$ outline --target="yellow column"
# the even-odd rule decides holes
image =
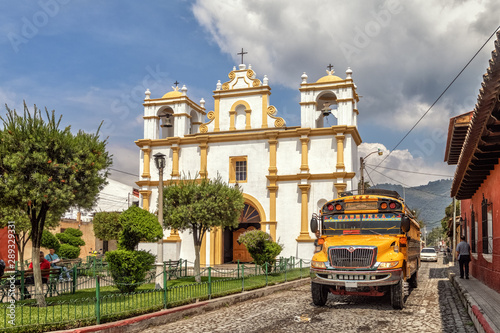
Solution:
[[[264,228],[266,227],[266,224],[270,224],[270,234],[274,241],[276,241],[276,228],[277,224],[276,215],[276,205],[277,207],[276,199],[278,188],[279,188],[276,183],[277,177],[277,157],[276,159],[277,151],[277,134],[268,135],[269,153],[269,166],[268,170],[269,174],[268,176],[269,184],[268,188],[269,192],[270,214],[269,221],[266,223],[262,223]]]
[[[295,240],[299,241],[312,241],[312,240],[309,235],[308,228],[308,196],[309,190],[311,186],[308,184],[299,184],[298,187],[300,188],[301,192],[301,229],[299,237]]]
[[[246,116],[246,124],[245,129],[251,129],[251,109],[247,109],[245,110]]]
[[[208,136],[203,136],[198,138],[199,145],[200,149],[200,177],[203,178],[207,178],[208,174],[207,169],[207,161],[208,141]]]
[[[215,101],[214,102],[215,123],[214,127],[214,131],[216,132],[220,131],[220,126],[219,122],[220,116],[220,100],[218,96],[216,97],[214,96]]]
[[[308,162],[308,146],[309,138],[307,137],[301,137],[300,140],[302,145],[302,149],[301,158],[302,158],[300,170],[302,171],[300,172],[307,172],[309,171]]]
[[[344,161],[344,142],[345,136],[343,135],[338,135],[336,136],[337,144],[337,161],[336,168],[339,169],[343,169],[345,168]]]
[[[216,239],[216,233],[215,228],[211,230],[210,235],[210,262],[209,264],[212,268],[215,264],[216,258],[215,251],[216,253],[216,243],[215,245]]]
[[[233,130],[237,129],[235,127],[235,118],[236,112],[235,110],[231,110],[229,111],[230,117],[230,126],[229,130]]]
[[[262,95],[262,128],[267,128],[268,126],[267,119],[268,101],[268,95],[267,93]]]
[[[180,147],[178,146],[172,146],[171,148],[173,153],[172,170],[171,176],[174,177],[179,177],[179,153]]]
[[[200,266],[202,267],[206,266],[206,241],[207,233],[205,233],[204,237],[203,237],[201,246],[200,247]]]
[[[144,210],[149,211],[150,199],[150,198],[152,191],[148,190],[140,190],[139,193],[141,194],[143,202],[142,206]]]
[[[147,148],[143,148],[140,150],[142,150],[144,155],[143,162],[143,174],[140,176],[144,178],[149,178],[151,177],[150,172],[150,155],[151,149]]]

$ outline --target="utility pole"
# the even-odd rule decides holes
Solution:
[[[360,157],[360,180],[361,184],[360,189],[360,193],[358,194],[364,194],[364,189],[365,185],[364,180],[364,158],[362,157]]]
[[[452,250],[453,258],[453,262],[457,261],[456,260],[456,220],[456,208],[455,197],[453,197],[453,237],[453,246]]]

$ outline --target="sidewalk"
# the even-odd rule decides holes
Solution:
[[[477,331],[482,332],[491,333],[500,332],[500,294],[487,286],[480,281],[471,276],[470,279],[460,279],[458,262],[453,266],[450,262],[449,271],[449,278],[454,287],[456,288],[464,305],[473,321]]]

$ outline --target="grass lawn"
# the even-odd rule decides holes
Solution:
[[[141,285],[134,293],[123,294],[115,287],[100,287],[100,323],[108,322],[130,317],[141,314],[160,310],[211,298],[218,297],[240,292],[258,288],[279,283],[285,282],[285,273],[274,274],[264,275],[245,276],[244,280],[240,278],[211,278],[211,284],[208,283],[208,277],[202,276],[202,283],[196,283],[194,277],[186,277],[167,281],[167,294],[163,289],[155,290],[153,283]],[[0,329],[9,332],[39,332],[51,330],[72,328],[96,324],[96,306],[97,300],[95,287],[77,291],[73,294],[69,293],[45,299],[49,305],[45,308],[39,308],[34,300],[16,301],[15,324],[14,328],[9,322],[9,303],[0,304]],[[287,271],[286,276],[287,281],[298,279],[302,277],[309,277],[309,267]]]

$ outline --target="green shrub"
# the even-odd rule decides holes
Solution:
[[[283,245],[277,243],[273,241],[272,237],[267,233],[263,231],[259,230],[252,230],[246,232],[239,236],[238,242],[245,245],[250,254],[254,261],[258,265],[262,265],[267,262],[272,266],[276,261],[276,257],[280,254],[283,249]]]
[[[71,234],[67,234],[65,231],[64,233],[60,233],[56,234],[57,239],[63,244],[68,244],[73,246],[76,247],[84,246],[85,244],[85,242],[79,237],[72,236]]]
[[[106,252],[106,257],[111,275],[118,289],[123,293],[132,292],[144,282],[147,272],[152,268],[155,261],[155,256],[149,252],[143,251],[132,251],[121,249],[118,250]]]
[[[52,233],[47,230],[43,230],[41,241],[41,247],[43,247],[47,249],[54,249],[56,253],[59,249],[61,245],[58,239]]]
[[[83,232],[81,230],[73,228],[66,228],[63,233],[66,234],[70,235],[74,237],[81,237],[83,236]]]
[[[62,244],[59,249],[58,252],[59,256],[63,258],[70,259],[75,259],[79,257],[80,253],[80,248],[69,244]]]
[[[94,215],[93,222],[93,227],[94,235],[98,238],[104,240],[118,240],[120,233],[122,230],[122,226],[119,220],[121,213],[117,212],[99,212]]]
[[[132,206],[121,214],[119,219],[120,223],[123,227],[119,237],[118,246],[120,249],[134,250],[140,241],[151,242],[155,242],[163,236],[163,230],[158,221],[158,218],[153,214],[143,209],[136,206]]]

